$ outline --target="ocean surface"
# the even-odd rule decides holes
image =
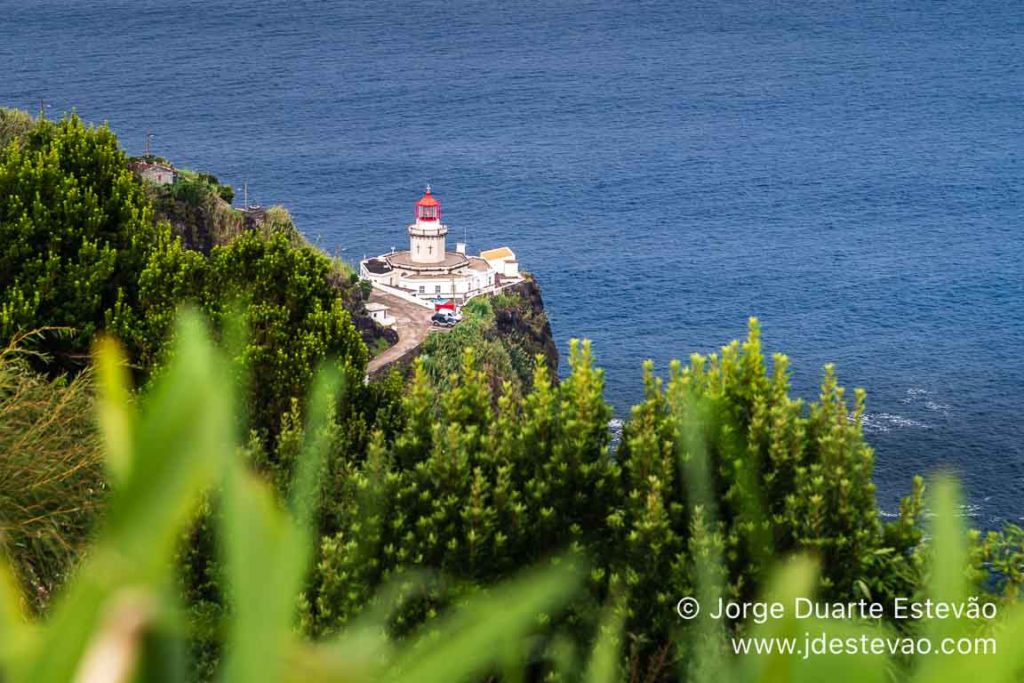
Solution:
[[[51,118],[73,109],[89,121],[109,121],[130,153],[141,153],[150,130],[155,151],[182,166],[211,171],[264,205],[284,203],[309,239],[351,261],[403,245],[413,204],[429,181],[442,202],[452,241],[467,239],[472,250],[507,244],[540,280],[557,340],[564,353],[570,337],[590,337],[607,378],[607,396],[623,417],[640,394],[640,363],[651,357],[662,371],[670,359],[711,351],[745,333],[748,315],[760,317],[767,348],[792,357],[794,392],[814,398],[824,363],[835,362],[843,384],[869,389],[867,432],[877,451],[877,488],[884,511],[893,513],[915,474],[951,468],[965,481],[974,525],[1022,519],[1024,356],[1024,8],[1018,1],[932,2],[927,0],[840,2],[521,0],[515,2],[187,0],[0,0],[0,105],[37,109],[42,98]]]

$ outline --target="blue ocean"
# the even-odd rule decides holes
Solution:
[[[869,389],[868,436],[877,450],[877,485],[882,508],[891,515],[915,474],[953,469],[966,485],[972,524],[986,526],[1023,517],[1024,435],[1021,405],[1024,376],[1024,14],[1019,2],[904,1],[796,2],[653,0],[446,1],[208,0],[0,0],[0,105],[45,110],[51,118],[73,109],[89,121],[109,121],[130,153],[141,153],[150,130],[155,151],[182,166],[211,171],[265,205],[283,203],[312,242],[351,261],[402,245],[414,202],[429,182],[442,203],[453,237],[477,250],[507,243],[539,278],[560,349],[573,337],[589,337],[606,372],[607,396],[623,418],[640,394],[640,364],[648,357],[664,372],[670,359],[711,351],[745,333],[748,315],[761,318],[767,348],[792,357],[794,393],[813,399],[824,363],[835,362],[843,384]]]

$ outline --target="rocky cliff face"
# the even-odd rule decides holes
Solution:
[[[408,376],[415,359],[421,358],[425,369],[438,390],[443,390],[455,383],[463,368],[465,349],[474,348],[476,365],[487,374],[495,398],[507,390],[522,394],[530,390],[537,356],[548,366],[556,382],[559,356],[545,309],[539,285],[532,276],[526,276],[524,281],[495,296],[474,298],[462,309],[464,320],[450,331],[427,335],[423,343],[378,372],[375,377],[395,371]]]
[[[210,174],[181,170],[176,183],[165,185],[146,184],[146,191],[153,205],[157,219],[169,223],[174,233],[180,237],[185,248],[209,255],[214,248],[227,245],[244,232],[258,232],[265,235],[284,233],[296,247],[315,249],[298,231],[288,211],[282,207],[234,209],[230,204],[234,192]],[[328,276],[330,283],[338,292],[344,306],[350,313],[355,327],[372,353],[395,343],[397,336],[395,332],[383,328],[369,317],[365,308],[365,294],[354,272],[339,260],[333,258]]]
[[[505,292],[506,296],[513,299],[512,305],[506,305],[501,297],[494,303],[495,326],[498,333],[505,336],[512,343],[520,347],[532,357],[538,355],[544,355],[553,377],[557,377],[559,354],[544,305],[540,286],[532,275],[527,274],[523,282],[512,287]]]

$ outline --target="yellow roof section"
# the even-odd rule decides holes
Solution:
[[[500,247],[494,249],[482,251],[480,257],[488,261],[493,260],[507,259],[505,258],[515,259],[515,255],[509,247]]]

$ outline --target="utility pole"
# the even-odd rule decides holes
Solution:
[[[43,97],[39,97],[39,118],[44,121],[46,117],[45,115],[46,103]]]
[[[153,133],[147,130],[146,135],[145,153],[145,157],[148,158],[152,157],[152,144]]]

